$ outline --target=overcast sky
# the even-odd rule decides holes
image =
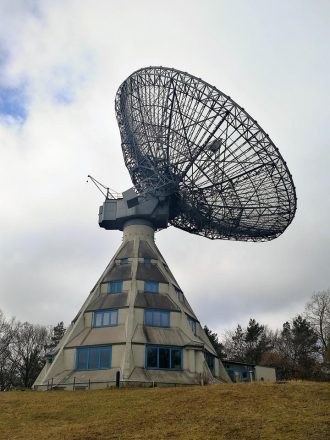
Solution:
[[[169,0],[165,1],[56,0],[0,0],[0,307],[7,316],[45,325],[71,321],[121,242],[121,232],[102,230],[98,225],[98,208],[104,197],[85,179],[89,173],[119,192],[129,189],[131,182],[123,160],[114,109],[115,93],[122,81],[138,68],[153,65],[174,67],[202,78],[230,96],[253,116],[270,136],[287,162],[297,188],[298,208],[295,220],[281,237],[268,243],[245,243],[208,240],[171,227],[156,234],[157,244],[201,322],[220,333],[239,324],[246,325],[250,316],[275,328],[300,312],[313,293],[330,287],[330,230],[329,123],[330,95],[329,78],[330,0],[264,1]]]

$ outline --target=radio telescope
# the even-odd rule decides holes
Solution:
[[[53,386],[67,388],[79,383],[81,387],[106,386],[114,383],[116,373],[120,373],[122,383],[163,384],[194,384],[204,382],[227,382],[231,379],[154,241],[154,232],[172,225],[188,232],[209,238],[245,241],[269,241],[282,234],[294,218],[296,207],[295,187],[289,170],[279,151],[269,137],[252,117],[229,97],[201,79],[175,69],[162,67],[147,67],[134,72],[120,86],[115,99],[115,108],[121,136],[124,159],[134,186],[119,196],[107,189],[105,201],[99,210],[99,225],[108,230],[123,230],[123,242],[90,294],[57,348],[49,356],[49,361],[34,384],[36,388]],[[98,187],[102,186],[96,179],[90,178]],[[192,279],[197,278],[199,273],[193,273]]]

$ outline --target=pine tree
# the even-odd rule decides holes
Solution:
[[[65,333],[66,329],[64,326],[63,320],[54,327],[51,334],[50,343],[46,345],[45,349],[46,347],[47,352],[49,352],[56,348],[56,347],[61,340]]]

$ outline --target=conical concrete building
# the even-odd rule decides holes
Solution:
[[[72,387],[104,387],[113,385],[119,371],[122,384],[143,384],[152,386],[154,384],[194,384],[231,381],[192,309],[154,242],[154,227],[150,222],[143,220],[135,220],[126,224],[123,229],[123,242],[90,294],[76,317],[72,322],[59,345],[49,356],[46,364],[35,383],[35,388],[42,389],[57,387],[72,389]]]

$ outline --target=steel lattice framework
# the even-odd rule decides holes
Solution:
[[[187,231],[213,239],[230,239],[246,241],[264,241],[273,239],[280,235],[292,221],[296,210],[296,195],[292,178],[287,166],[276,146],[253,118],[227,95],[200,79],[186,73],[171,68],[157,67],[147,67],[134,72],[120,87],[116,96],[116,112],[122,140],[122,146],[125,162],[137,191],[141,194],[149,194],[161,198],[170,198],[170,224]]]

